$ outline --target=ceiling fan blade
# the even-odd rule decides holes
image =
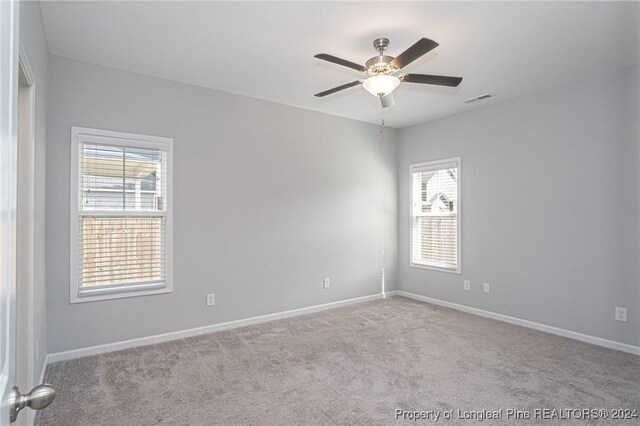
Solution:
[[[318,54],[313,57],[320,59],[340,65],[354,69],[358,71],[364,72],[367,70],[366,67],[331,55],[322,53],[323,54]]]
[[[393,60],[391,61],[391,65],[398,69],[401,69],[407,65],[430,51],[439,45],[438,43],[432,40],[425,38],[421,38],[420,40],[406,50]]]
[[[389,95],[383,96],[380,97],[382,108],[386,108],[391,107],[395,105],[395,100],[392,92]]]
[[[462,79],[461,77],[454,77],[434,75],[414,74],[407,74],[400,78],[404,82],[425,84],[445,86],[456,87],[461,83]]]
[[[330,94],[349,88],[363,83],[359,80],[352,82],[330,89],[316,94],[313,96],[319,97],[323,97]]]

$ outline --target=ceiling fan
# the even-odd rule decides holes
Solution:
[[[377,38],[373,43],[374,48],[379,52],[379,56],[374,56],[366,62],[364,66],[324,53],[315,55],[314,57],[366,73],[370,76],[364,80],[357,80],[316,94],[313,96],[322,97],[355,86],[362,84],[365,89],[373,95],[379,97],[383,108],[395,105],[392,92],[403,82],[456,87],[461,83],[462,78],[436,75],[414,74],[405,74],[398,76],[393,75],[409,64],[438,46],[437,42],[423,37],[417,42],[395,58],[391,56],[384,55],[384,51],[388,48],[389,42],[388,38]]]

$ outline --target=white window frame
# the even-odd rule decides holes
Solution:
[[[409,261],[410,267],[425,269],[442,272],[458,274],[462,273],[461,227],[462,221],[462,164],[461,157],[453,157],[453,158],[410,164],[409,169]],[[455,162],[457,169],[457,198],[458,202],[457,209],[457,268],[451,268],[434,265],[413,262],[413,174],[423,172],[445,168],[452,165]]]
[[[173,184],[172,180],[173,164],[173,139],[169,138],[79,127],[73,126],[71,130],[71,162],[70,185],[70,303],[77,303],[158,294],[169,293],[173,292],[173,242],[172,236]],[[165,219],[166,233],[166,283],[157,283],[86,289],[80,289],[78,271],[79,249],[78,245],[79,215],[79,145],[86,142],[90,142],[98,144],[123,147],[157,149],[167,151],[166,172],[167,186]],[[96,215],[121,216],[150,216],[149,212],[127,212],[99,211]]]

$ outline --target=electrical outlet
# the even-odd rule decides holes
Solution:
[[[627,322],[627,308],[617,307],[615,309],[615,319],[618,321]]]
[[[323,283],[323,287],[326,289],[330,288],[330,278],[324,278]]]
[[[464,290],[469,291],[470,291],[471,282],[468,280],[464,280]]]
[[[487,293],[491,292],[490,291],[490,283],[485,282],[483,286],[483,291]]]
[[[206,297],[206,306],[214,306],[215,304],[215,294],[207,294]]]

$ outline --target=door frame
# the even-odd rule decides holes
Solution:
[[[16,352],[16,364],[18,368],[22,363],[26,363],[26,370],[19,368],[15,371],[18,376],[26,373],[26,377],[16,377],[16,381],[25,380],[27,386],[23,391],[27,391],[35,386],[38,379],[35,372],[36,355],[34,298],[35,280],[35,167],[36,82],[27,54],[20,43],[18,64],[19,70],[18,80],[23,74],[27,88],[18,90],[19,104],[18,119],[18,156],[17,163],[18,185],[21,179],[27,179],[26,196],[26,205],[20,201],[20,195],[18,191],[17,218],[26,218],[26,230],[27,240],[26,244],[18,239],[16,243],[16,254],[18,261],[22,255],[26,261],[17,263],[18,268],[24,265],[25,271],[16,270],[17,274],[23,272],[27,275],[27,283],[22,289],[20,282],[16,281],[16,319]],[[28,424],[32,424],[35,414],[33,410],[26,410],[25,416]],[[26,114],[28,122],[25,128],[20,121]],[[25,100],[28,104],[28,112],[24,114],[23,104]],[[26,346],[19,341],[25,336],[27,340]],[[26,153],[21,153],[22,144],[26,145]],[[22,225],[17,224],[18,237]],[[27,90],[24,100],[21,90]],[[19,300],[26,295],[26,301]],[[21,207],[25,208],[27,212],[21,211]],[[21,353],[24,347],[27,353]],[[21,139],[26,137],[26,143]],[[25,166],[26,170],[20,168]]]

